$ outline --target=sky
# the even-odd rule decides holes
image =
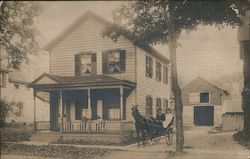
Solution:
[[[196,77],[201,76],[207,79],[213,79],[220,78],[221,75],[228,75],[236,73],[240,75],[242,74],[242,62],[239,58],[239,44],[237,40],[237,28],[226,27],[219,29],[214,26],[199,26],[197,30],[190,32],[183,31],[182,35],[178,41],[177,56],[177,61],[180,84],[183,85],[187,83]],[[104,18],[112,22],[112,11],[118,7],[123,2],[115,1],[80,1],[45,1],[43,2],[35,2],[41,4],[43,8],[43,12],[35,20],[35,26],[41,34],[37,37],[42,47],[51,40],[78,17],[88,10],[92,11]],[[47,52],[43,52],[43,55],[38,57],[33,57],[32,63],[39,67],[41,71],[37,72],[37,74],[43,72],[48,72],[49,61]],[[169,55],[168,46],[159,45],[154,47],[160,52],[168,57]]]

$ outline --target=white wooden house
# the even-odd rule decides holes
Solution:
[[[131,132],[133,119],[131,113],[131,106],[135,104],[139,104],[139,111],[145,115],[156,115],[156,107],[167,107],[169,99],[169,74],[170,76],[169,60],[152,48],[148,46],[141,47],[129,40],[125,35],[120,37],[116,43],[108,38],[103,38],[103,32],[108,26],[115,25],[90,11],[88,11],[75,21],[54,39],[46,45],[45,49],[49,51],[50,61],[50,73],[45,73],[32,82],[30,86],[37,92],[50,92],[50,120],[47,125],[50,131],[59,131],[64,133],[79,132],[83,133],[86,132],[108,134],[123,134],[126,132]],[[42,127],[42,123],[36,122],[36,126],[37,130]]]
[[[17,107],[13,107],[11,112],[8,116],[6,120],[9,122],[33,123],[34,111],[33,102],[34,104],[33,95],[33,91],[29,87],[30,82],[28,78],[19,70],[10,69],[3,66],[1,66],[0,71],[0,86],[1,92],[0,94],[1,100],[4,100],[8,102],[23,103]],[[48,99],[46,94],[42,94],[40,93],[36,95],[38,108],[36,111],[37,111],[37,120],[43,121],[44,120],[48,120],[49,118],[49,99]],[[39,112],[43,112],[44,113],[39,113]],[[15,114],[17,115],[12,115]]]

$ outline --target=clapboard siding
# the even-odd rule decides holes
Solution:
[[[126,50],[126,69],[125,67],[126,72],[121,74],[107,74],[116,78],[128,80],[135,82],[135,48],[132,42],[123,37],[119,38],[117,43],[112,41],[107,38],[103,38],[102,32],[105,28],[105,24],[102,23],[94,19],[87,19],[81,23],[75,28],[55,46],[51,50],[50,68],[52,74],[66,76],[74,76],[75,69],[74,60],[74,55],[80,52],[85,52],[89,51],[93,52],[97,54],[97,73],[100,74],[102,73],[102,64],[101,66],[102,58],[102,52],[111,49],[117,49],[121,48]]]
[[[137,74],[136,76],[137,82],[136,93],[137,91],[136,99],[137,103],[139,106],[139,111],[143,114],[145,115],[146,105],[146,96],[150,95],[153,99],[153,114],[155,117],[156,113],[156,98],[158,97],[162,99],[162,102],[163,98],[167,98],[169,101],[169,84],[167,84],[163,83],[163,67],[162,70],[162,80],[160,81],[156,81],[155,73],[156,65],[156,61],[158,61],[163,65],[167,65],[162,62],[144,51],[141,48],[137,47],[136,52],[137,65],[136,63],[137,68],[136,70]],[[149,78],[145,76],[146,68],[145,64],[146,56],[147,55],[153,58],[153,77]],[[168,75],[169,77],[169,72]],[[163,102],[162,103],[163,106]]]

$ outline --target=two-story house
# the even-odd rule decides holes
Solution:
[[[114,24],[99,16],[92,12],[87,11],[62,32],[56,38],[46,45],[45,49],[49,51],[50,61],[50,73],[45,73],[31,83],[31,87],[34,88],[34,93],[42,91],[50,93],[50,124],[48,128],[53,131],[70,132],[91,132],[92,134],[98,132],[104,134],[126,134],[126,132],[131,132],[133,125],[132,123],[133,119],[131,112],[131,105],[138,104],[140,113],[150,116],[155,116],[157,107],[166,108],[168,105],[170,88],[169,83],[169,60],[151,47],[147,46],[142,47],[136,44],[125,35],[121,37],[115,42],[108,38],[103,38],[103,31]],[[37,130],[42,123],[36,122]]]
[[[32,88],[31,90],[29,86],[30,82],[28,78],[19,70],[10,69],[2,65],[1,64],[0,73],[0,96],[1,100],[4,100],[8,102],[22,103],[19,105],[13,106],[11,110],[13,111],[9,113],[9,114],[6,120],[8,122],[13,122],[32,123],[34,115],[33,116],[34,111],[33,102],[34,104],[33,97],[33,93]],[[37,114],[37,120],[48,120],[49,116],[49,101],[46,94],[44,93],[40,93],[36,94],[37,99],[36,104],[38,105]],[[39,113],[42,112],[44,113]]]

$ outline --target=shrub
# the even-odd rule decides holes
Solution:
[[[247,131],[245,130],[241,130],[243,131],[239,131],[234,134],[233,135],[234,140],[238,141],[238,143],[244,146],[247,146]]]
[[[32,127],[25,125],[24,125],[20,123],[19,124],[15,123],[16,124],[8,125],[8,127],[3,128],[2,131],[2,141],[5,142],[15,142],[24,141],[28,141],[31,136],[32,132]]]
[[[26,155],[35,156],[59,158],[82,159],[86,159],[93,158],[96,156],[100,156],[105,154],[108,150],[103,148],[85,147],[66,146],[58,145],[29,145],[18,143],[6,143],[4,144],[4,148],[3,150],[4,154]]]

